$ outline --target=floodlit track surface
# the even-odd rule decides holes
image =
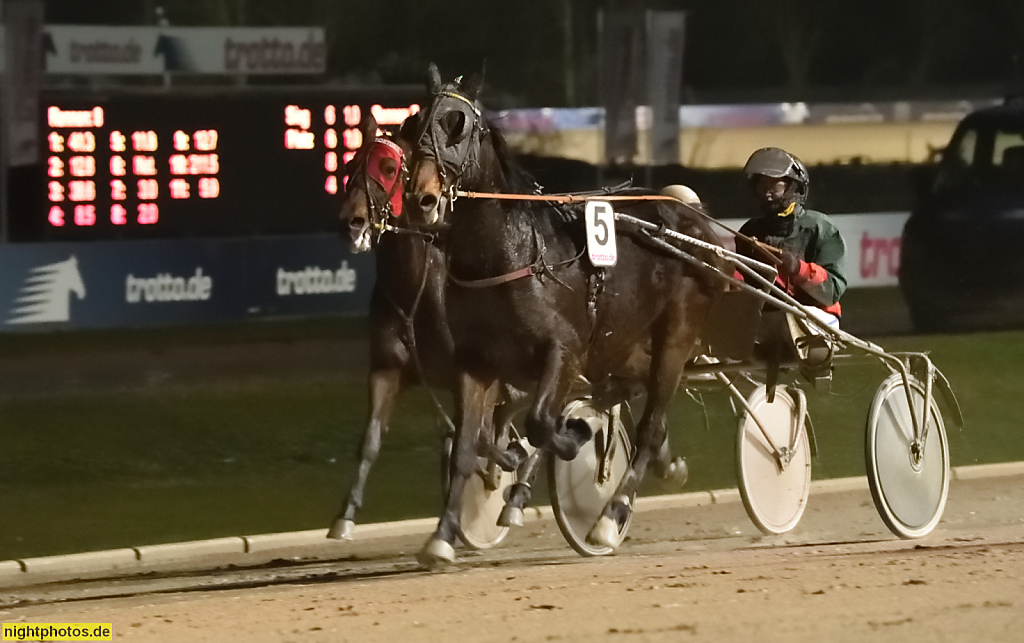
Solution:
[[[288,550],[258,566],[238,567],[212,557],[139,576],[0,587],[0,622],[112,622],[115,640],[155,641],[532,640],[749,640],[753,636],[792,641],[849,640],[1012,640],[1024,626],[1024,602],[1019,593],[1024,567],[1024,475],[953,480],[944,519],[934,533],[923,539],[903,542],[890,535],[875,512],[868,489],[812,494],[802,523],[790,534],[764,539],[750,523],[739,502],[648,510],[636,514],[628,540],[614,557],[583,559],[567,547],[551,520],[537,520],[511,535],[503,548],[479,553],[461,551],[459,564],[442,572],[423,571],[412,557],[426,536],[379,537],[337,546]]]

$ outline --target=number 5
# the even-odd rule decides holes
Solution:
[[[599,245],[606,245],[609,239],[608,228],[608,223],[603,219],[603,215],[607,212],[602,208],[593,208],[591,213],[593,216],[593,220],[592,224],[595,230],[594,239]],[[596,233],[598,228],[600,229],[600,234]]]
[[[586,205],[585,212],[588,252],[592,264],[596,266],[614,266],[617,260],[617,254],[614,223],[614,212],[610,203],[602,201],[589,201]]]

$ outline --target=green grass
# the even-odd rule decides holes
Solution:
[[[8,401],[0,404],[2,454],[0,472],[0,559],[200,538],[325,527],[339,507],[348,482],[365,416],[365,382],[361,376],[297,381],[263,381],[219,387],[215,390],[181,387],[160,393],[124,392],[41,400]],[[371,521],[428,515],[437,510],[440,432],[428,397],[421,391],[413,391],[403,398],[368,488],[363,520]]]
[[[66,330],[16,333],[0,333],[0,355],[15,357],[66,353],[70,351],[81,352],[99,352],[112,349],[168,350],[181,346],[200,347],[205,346],[214,347],[261,342],[286,342],[301,339],[352,337],[365,337],[367,333],[367,321],[366,317],[323,316],[300,319],[257,320],[238,323],[215,323],[207,325],[78,330]]]
[[[366,416],[365,377],[361,374],[317,374],[280,379],[254,377],[217,386],[178,385],[155,393],[152,389],[0,399],[0,559],[25,557],[231,535],[324,528],[338,509],[354,467],[354,455]],[[875,338],[889,350],[928,350],[950,380],[962,406],[967,426],[962,431],[947,421],[953,465],[1024,459],[1024,441],[1020,437],[1019,364],[1024,363],[1024,330],[993,333]],[[368,488],[363,522],[436,515],[440,501],[440,429],[429,397],[419,389],[403,397]],[[818,446],[815,479],[864,474],[863,432],[870,399],[886,372],[875,364],[841,366],[830,390],[808,394]],[[688,457],[692,476],[687,490],[734,486],[733,448],[735,425],[724,393],[707,393],[702,405],[682,394],[673,404],[670,427],[674,450]],[[153,341],[154,334],[140,331],[127,339],[99,334],[58,337],[56,350],[50,336],[3,338],[0,348],[24,351],[100,351],[112,343]],[[170,343],[273,341],[291,336],[292,329],[286,324],[246,330],[178,331],[159,336]],[[677,491],[650,481],[645,493]],[[326,322],[321,330],[326,337],[342,331]],[[357,323],[342,332],[361,332]]]

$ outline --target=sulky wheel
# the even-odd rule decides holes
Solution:
[[[914,422],[907,394],[907,386],[899,373],[894,373],[881,384],[873,400],[867,421],[865,446],[868,480],[875,505],[883,521],[895,535],[907,539],[925,536],[933,530],[942,516],[948,492],[950,474],[948,444],[942,417],[934,397],[927,400],[928,411],[921,439],[915,439]],[[916,378],[908,377],[913,410],[921,416],[925,405],[925,386]]]
[[[746,512],[756,527],[766,535],[780,534],[792,530],[798,523],[806,507],[810,490],[811,474],[811,451],[805,424],[806,404],[802,391],[794,389],[792,394],[786,387],[780,386],[776,389],[773,403],[768,403],[766,386],[761,385],[754,390],[747,399],[748,410],[743,413],[739,423],[736,447],[738,486]]]
[[[568,461],[552,456],[548,457],[548,482],[553,512],[560,531],[574,550],[583,556],[600,556],[612,553],[615,548],[587,543],[587,535],[603,513],[606,505],[612,498],[631,463],[633,449],[632,440],[621,415],[628,412],[625,405],[619,405],[620,413],[612,413],[617,418],[612,428],[609,415],[594,408],[588,399],[580,399],[567,404],[563,414],[567,418],[578,418],[587,421],[593,432],[593,438],[583,445],[575,459]],[[632,514],[619,530],[617,546],[626,537]]]
[[[505,504],[504,495],[505,490],[516,482],[516,472],[504,472],[494,462],[487,464],[487,469],[480,473],[470,476],[466,484],[462,506],[459,535],[463,543],[471,549],[480,550],[492,548],[500,544],[508,534],[510,527],[497,525],[498,518]]]

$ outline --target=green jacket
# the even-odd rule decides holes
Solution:
[[[843,239],[838,230],[825,214],[805,208],[798,204],[790,216],[758,216],[746,222],[740,229],[740,233],[781,249],[788,250],[801,259],[800,272],[788,282],[782,280],[783,285],[801,303],[815,305],[835,314],[839,314],[838,301],[847,288],[845,257],[846,249]]]

